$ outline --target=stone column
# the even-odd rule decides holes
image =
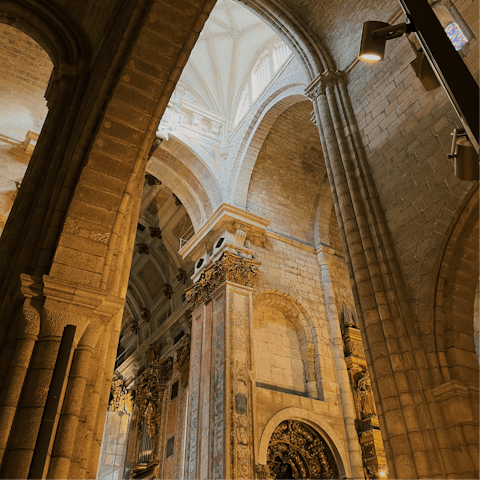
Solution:
[[[346,365],[344,359],[343,344],[339,321],[339,317],[336,306],[333,284],[333,278],[335,278],[331,271],[334,267],[336,259],[333,254],[335,250],[325,247],[319,247],[317,255],[319,261],[326,304],[326,309],[329,326],[340,397],[352,472],[354,478],[363,478],[363,467],[362,456],[354,421],[355,417],[355,412]]]
[[[215,478],[250,479],[254,477],[253,414],[251,365],[252,361],[251,335],[252,311],[252,286],[258,271],[259,262],[225,251],[218,260],[205,269],[198,280],[187,292],[187,297],[193,305],[192,344],[190,370],[189,422],[187,436],[187,478]]]
[[[70,362],[75,357],[69,379],[65,384],[58,406],[45,466],[47,470],[53,450],[50,478],[66,478],[71,457],[74,450],[86,449],[85,438],[75,443],[75,436],[79,415],[83,407],[84,392],[91,353],[102,330],[102,324],[123,307],[123,300],[74,285],[63,283],[46,276],[39,282],[25,274],[22,279],[25,298],[24,309],[28,315],[31,309],[39,313],[39,318],[28,321],[15,347],[15,361],[17,352],[25,352],[28,356],[28,371],[22,362],[13,371],[18,371],[20,384],[7,382],[8,389],[6,398],[0,408],[0,420],[5,427],[1,445],[4,449],[1,475],[7,478],[26,478],[36,446],[50,384],[64,327],[68,324],[77,326]]]

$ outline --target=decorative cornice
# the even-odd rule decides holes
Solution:
[[[210,265],[201,275],[199,279],[193,286],[186,290],[186,298],[192,305],[194,310],[203,303],[208,302],[216,289],[226,281],[236,283],[243,286],[252,287],[255,279],[258,273],[258,267],[261,262],[251,260],[232,253],[226,250],[222,255],[219,260]]]
[[[235,231],[238,229],[245,231],[247,235],[247,240],[254,240],[253,237],[262,237],[265,233],[266,228],[270,225],[270,221],[264,219],[254,214],[228,204],[224,203],[219,206],[217,210],[210,218],[180,250],[179,253],[183,259],[195,259],[206,243],[214,240],[216,236],[230,224],[231,226],[230,230]]]

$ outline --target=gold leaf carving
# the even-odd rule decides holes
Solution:
[[[221,258],[206,269],[202,274],[197,282],[193,286],[186,290],[186,298],[192,304],[194,309],[206,302],[210,300],[211,296],[216,289],[226,281],[232,282],[245,286],[252,287],[255,279],[258,274],[258,267],[261,263],[239,256],[227,251],[223,253]]]

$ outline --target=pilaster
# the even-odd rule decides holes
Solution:
[[[187,298],[193,303],[192,350],[190,376],[191,380],[189,437],[187,471],[187,478],[234,478],[245,479],[254,478],[254,465],[252,377],[251,373],[252,361],[251,331],[252,327],[252,289],[260,262],[224,250],[221,256],[201,273],[197,282],[187,292]]]

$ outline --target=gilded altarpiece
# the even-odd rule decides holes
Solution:
[[[249,375],[252,365],[251,336],[252,323],[252,286],[259,263],[227,252],[215,263],[187,293],[194,307],[192,331],[192,351],[190,371],[190,396],[188,446],[188,478],[208,478],[221,479],[225,478],[246,479],[254,478],[253,438],[252,383]]]
[[[356,417],[355,424],[362,450],[365,474],[366,479],[388,479],[388,474],[385,453],[378,420],[363,344],[359,327],[355,322],[355,314],[344,308],[342,326],[345,358],[354,400]]]

